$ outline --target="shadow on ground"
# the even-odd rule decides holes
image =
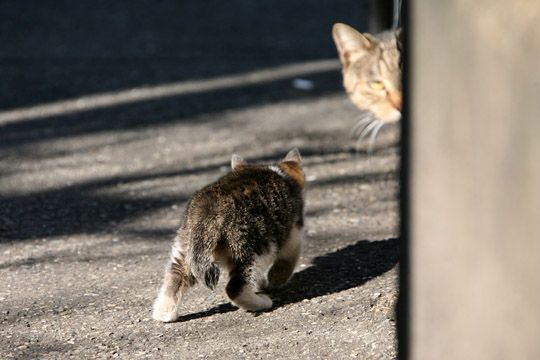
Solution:
[[[304,270],[297,272],[284,288],[270,292],[276,307],[342,291],[359,286],[368,281],[387,272],[397,264],[399,255],[398,239],[389,239],[387,240],[371,241],[363,240],[331,253],[317,257],[313,261],[313,265]]]
[[[136,198],[125,196],[99,195],[95,191],[107,187],[98,187],[95,182],[38,192],[27,195],[0,195],[2,206],[0,213],[0,241],[27,240],[55,236],[85,233],[90,234],[116,229],[119,223],[127,219],[142,215],[147,212],[178,204],[183,202],[188,198],[183,194],[178,194],[174,196],[167,196]]]
[[[54,189],[19,195],[0,194],[0,241],[26,240],[52,236],[69,235],[79,233],[97,233],[115,228],[119,222],[134,217],[143,215],[146,211],[153,211],[169,206],[181,204],[187,200],[189,195],[180,193],[174,196],[169,196],[134,198],[127,194],[114,196],[97,194],[101,191],[117,187],[115,186],[145,181],[198,174],[215,171],[223,167],[228,167],[231,162],[227,161],[193,168],[187,168],[156,172],[118,176],[98,179]],[[266,162],[280,158],[283,154],[274,153],[249,160],[255,162]],[[305,149],[306,156],[321,153],[320,149]],[[340,151],[336,148],[334,152]]]
[[[211,121],[214,127],[219,127],[219,117],[214,114],[222,111],[284,101],[292,101],[325,96],[342,91],[341,76],[338,70],[317,72],[304,77],[314,82],[314,88],[308,92],[294,88],[291,84],[294,77],[258,84],[250,84],[227,89],[212,90],[190,94],[171,96],[125,104],[111,105],[105,108],[80,112],[63,114],[47,118],[31,118],[0,125],[2,136],[0,150],[8,152],[33,144],[110,131],[126,132],[132,130],[145,130],[151,127],[181,122],[201,124]],[[31,149],[26,148],[25,152],[31,156]],[[212,117],[200,117],[213,113]]]
[[[149,181],[215,172],[230,165],[229,160],[191,168],[184,168],[116,176],[97,179],[53,189],[33,192],[28,194],[0,194],[0,241],[10,241],[36,239],[51,236],[58,236],[82,233],[93,234],[115,229],[122,221],[170,206],[183,204],[191,194],[181,193],[169,196],[151,197],[153,196],[133,197],[127,194],[106,195],[102,193],[121,185],[127,185],[145,181]],[[386,171],[356,175],[341,175],[313,181],[309,187],[330,186],[346,183],[360,184],[386,180],[392,178],[394,171]],[[301,150],[307,164],[312,156],[327,156],[343,153],[344,149],[336,148],[331,149],[306,147]],[[282,150],[254,158],[247,158],[250,163],[267,163],[279,160],[283,155]],[[150,230],[145,236],[153,239],[163,233]],[[138,235],[145,235],[143,231]]]
[[[121,2],[81,0],[75,2],[43,0],[29,6],[23,2],[11,1],[0,2],[0,18],[2,22],[0,57],[0,89],[4,109],[26,106],[107,91],[196,79],[208,78],[297,62],[326,58],[334,58],[336,54],[330,34],[332,23],[339,21],[346,22],[360,29],[367,29],[367,1],[319,1],[301,2],[262,0],[256,2],[237,0],[222,2],[211,1],[139,0],[126,5]]]
[[[271,311],[288,304],[295,303],[343,291],[356,287],[389,271],[398,263],[399,257],[398,239],[392,239],[373,241],[363,240],[331,253],[316,257],[311,266],[294,274],[291,280],[283,288],[267,292],[274,301],[274,306]],[[181,316],[176,322],[182,322],[237,310],[238,309],[229,303],[225,303],[207,310]]]
[[[35,3],[31,10],[21,2],[0,3],[2,23],[0,58],[0,92],[6,95],[2,100],[2,111],[23,108],[105,92],[125,91],[137,87],[196,81],[322,59],[337,59],[330,32],[333,22],[344,21],[365,29],[367,2],[316,2],[304,3],[265,1],[256,2],[234,1],[228,3],[165,0],[158,2],[147,0],[138,1],[129,7],[109,2],[82,1],[57,3],[48,0]],[[64,148],[62,141],[102,133],[117,134],[117,145],[125,141],[125,137],[152,136],[151,129],[179,122],[198,125],[210,121],[212,128],[220,128],[220,112],[264,104],[326,96],[335,92],[342,93],[341,76],[337,69],[310,73],[304,77],[314,82],[314,88],[308,92],[294,88],[290,83],[296,76],[282,77],[262,83],[249,83],[225,89],[221,88],[124,104],[112,104],[107,107],[72,113],[61,113],[50,117],[30,116],[2,123],[0,127],[0,171],[13,177],[40,176],[58,169],[42,167],[38,164],[66,150],[66,155],[75,158],[83,152],[90,153],[103,146],[102,140],[82,141],[80,146]],[[130,174],[82,180],[74,185],[63,184],[60,178],[53,189],[18,192],[0,190],[0,241],[24,240],[81,233],[97,233],[112,229],[119,223],[149,211],[184,202],[188,194],[179,194],[168,197],[133,198],[124,193],[106,197],[98,192],[114,188],[118,184],[215,170],[225,164],[217,164],[192,170],[176,169],[156,174]],[[26,174],[27,169],[18,165],[21,160],[32,160],[33,174]]]

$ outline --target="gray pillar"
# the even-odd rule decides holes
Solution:
[[[458,359],[462,360],[505,359],[540,359],[540,0],[416,0],[411,3],[411,34],[410,193],[410,359]]]

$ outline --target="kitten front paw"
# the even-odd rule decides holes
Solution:
[[[273,304],[273,303],[271,299],[268,295],[260,293],[256,295],[258,299],[251,304],[250,304],[249,308],[246,308],[247,311],[256,312],[264,311],[272,308]]]
[[[273,305],[272,301],[268,295],[260,293],[244,292],[237,298],[232,301],[235,305],[247,311],[252,312],[258,312],[270,309]]]
[[[153,307],[153,312],[152,316],[154,320],[165,322],[170,322],[174,321],[178,318],[177,309],[177,305],[175,299],[166,296],[160,295],[156,300]]]

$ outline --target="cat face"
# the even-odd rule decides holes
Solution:
[[[371,111],[381,120],[385,122],[394,122],[401,119],[402,99],[400,57],[398,39],[400,35],[400,31],[385,32],[375,37],[369,34],[362,34],[346,24],[336,23],[333,28],[333,36],[339,55],[342,64],[343,82],[346,91],[353,103],[361,109]]]

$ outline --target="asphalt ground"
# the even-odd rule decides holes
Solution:
[[[105,1],[23,2],[0,2],[0,172],[0,359],[64,358],[301,359],[394,359],[396,354],[394,307],[397,295],[398,230],[397,171],[399,156],[397,128],[385,128],[371,154],[350,139],[350,130],[359,114],[343,93],[339,69],[330,34],[331,25],[338,20],[365,29],[367,8],[365,1],[310,2],[306,4],[281,1],[184,2],[166,1],[109,2]],[[307,178],[305,247],[294,277],[285,288],[270,294],[276,304],[270,312],[250,314],[231,306],[224,292],[225,276],[215,292],[196,286],[182,302],[179,322],[164,324],[151,320],[151,309],[184,205],[193,192],[227,172],[232,153],[239,153],[249,161],[272,163],[296,145],[304,156]]]

